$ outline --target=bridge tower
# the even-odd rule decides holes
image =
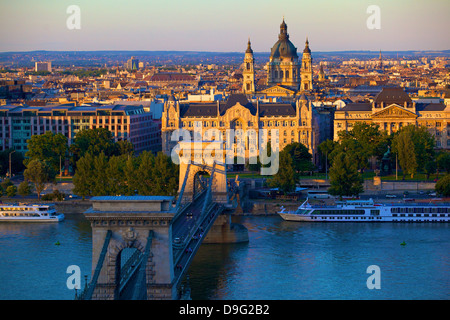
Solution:
[[[158,196],[112,196],[91,197],[92,207],[84,213],[86,217],[91,223],[93,248],[92,280],[84,298],[93,300],[144,299],[173,299],[176,295],[176,288],[172,285],[174,277],[171,222],[175,214],[173,205],[174,197]],[[136,257],[127,270],[120,270],[125,268],[120,262],[124,250],[135,248]],[[121,288],[121,283],[125,278],[130,279],[125,287]]]
[[[196,185],[199,178],[199,173],[206,172],[211,176],[214,167],[214,174],[211,187],[212,201],[218,203],[225,204],[229,204],[229,199],[227,181],[227,173],[223,148],[223,142],[215,141],[204,141],[184,142],[182,141],[177,144],[182,151],[180,154],[179,185],[179,189],[178,193],[181,200],[181,204],[192,202],[195,198],[197,194],[197,189]]]

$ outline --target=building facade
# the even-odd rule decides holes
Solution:
[[[435,136],[436,148],[450,149],[450,107],[443,103],[420,103],[412,100],[406,92],[401,88],[383,88],[381,92],[377,94],[371,103],[349,103],[344,107],[335,111],[334,116],[334,141],[339,139],[338,133],[343,130],[350,131],[356,122],[374,123],[379,125],[380,130],[384,130],[389,134],[397,131],[406,125],[425,126]]]
[[[213,103],[179,103],[173,96],[165,103],[162,118],[162,151],[169,156],[180,139],[178,135],[172,136],[176,129],[185,129],[189,132],[191,141],[195,138],[194,133],[200,122],[203,134],[209,129],[217,129],[220,137],[213,137],[205,136],[196,138],[206,140],[221,140],[226,144],[230,144],[236,155],[245,153],[246,163],[250,155],[260,153],[259,145],[275,139],[274,143],[278,144],[280,152],[287,145],[294,142],[300,142],[306,146],[313,157],[313,162],[318,164],[318,146],[320,142],[330,137],[331,129],[329,118],[330,114],[326,112],[321,112],[303,95],[294,102],[282,103],[262,103],[257,100],[253,102],[249,101],[245,94],[235,94],[228,97],[227,101],[217,101]],[[230,129],[242,129],[244,133],[251,131],[256,133],[256,139],[259,139],[261,130],[266,129],[268,141],[255,141],[248,135],[244,135],[243,142],[240,137],[232,137],[232,142],[226,132]],[[278,130],[278,136],[272,137],[272,130]],[[245,145],[245,150],[239,150],[241,145]],[[321,128],[320,123],[328,123],[328,128],[325,124]],[[256,145],[256,150],[251,149]]]
[[[62,134],[66,136],[70,145],[78,132],[84,129],[105,128],[112,132],[115,141],[124,140],[130,141],[133,145],[135,152],[139,153],[145,150],[156,152],[161,150],[160,121],[154,120],[152,114],[144,111],[143,106],[119,105],[91,106],[57,105],[53,106],[40,106],[34,107],[25,105],[21,106],[6,105],[0,107],[0,150],[11,149],[24,153],[27,151],[27,141],[33,135],[39,135],[49,131]]]

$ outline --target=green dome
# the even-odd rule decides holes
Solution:
[[[289,36],[287,32],[287,27],[283,18],[283,22],[280,26],[280,30],[279,39],[274,45],[271,50],[271,54],[270,57],[273,58],[284,59],[282,58],[294,59],[298,59],[297,49],[289,39]]]

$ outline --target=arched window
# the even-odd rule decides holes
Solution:
[[[288,78],[289,78],[289,73],[288,69],[285,73],[285,77]]]
[[[247,83],[247,91],[250,91],[251,89],[251,84],[249,83]]]
[[[278,72],[276,69],[274,72],[274,78],[278,78]]]
[[[284,79],[283,78],[283,70],[280,70],[280,78]]]
[[[246,64],[247,71],[248,70],[252,69],[250,68],[250,64],[248,61]]]

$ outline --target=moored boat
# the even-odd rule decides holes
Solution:
[[[310,204],[307,198],[295,211],[289,211],[282,207],[278,213],[284,220],[291,221],[334,222],[450,222],[450,204],[446,203],[438,204],[427,204],[423,203],[407,204],[375,204],[372,199],[366,200],[349,200],[331,205],[316,205]]]
[[[64,214],[58,213],[56,211],[55,204],[0,204],[0,222],[58,222],[64,220],[65,217]]]

